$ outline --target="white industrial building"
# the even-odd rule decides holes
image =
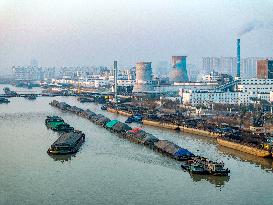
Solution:
[[[270,99],[270,94],[266,93],[251,94],[243,92],[231,92],[211,91],[190,91],[188,92],[183,92],[182,94],[182,98],[183,104],[190,104],[194,106],[197,105],[202,105],[200,104],[209,105],[214,103],[225,104],[248,104],[253,102],[252,98],[256,98],[269,101]]]
[[[205,82],[216,82],[221,79],[221,77],[218,72],[213,71],[211,72],[210,73],[210,74],[203,75],[202,77],[202,81]]]
[[[247,96],[245,93],[239,92],[230,92],[210,91],[190,91],[188,92],[183,92],[182,94],[182,98],[183,104],[200,105],[202,104],[207,105],[214,103],[234,104],[246,104],[248,101]]]
[[[271,93],[269,92],[273,91],[273,79],[263,79],[253,78],[251,79],[241,79],[239,83],[238,82],[238,86],[237,90],[242,92],[253,93],[253,94],[260,93]]]
[[[257,98],[263,100],[269,101],[273,102],[273,79],[260,79],[255,78],[251,79],[240,79],[235,92],[224,91],[220,91],[215,89],[209,90],[191,90],[187,91],[183,90],[180,91],[180,96],[182,97],[184,105],[185,104],[198,105],[203,104],[207,105],[212,103],[231,104],[246,104],[253,103],[253,98]]]

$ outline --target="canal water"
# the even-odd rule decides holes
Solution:
[[[87,120],[70,113],[62,112],[50,106],[49,102],[55,99],[103,114],[113,119],[126,120],[125,117],[102,111],[99,105],[91,103],[81,104],[73,97],[41,97],[31,101],[23,98],[11,98],[9,104],[0,104],[0,205],[19,204],[109,204],[113,205],[142,204],[257,204],[273,204],[273,160],[260,159],[253,156],[222,147],[216,144],[214,140],[203,137],[153,127],[143,126],[141,127],[161,139],[168,139],[197,154],[216,160],[223,161],[231,171],[229,177],[196,176],[180,170],[180,164],[172,160],[141,146],[122,139],[102,128],[93,124]],[[86,135],[86,141],[79,152],[75,155],[64,157],[49,157],[46,152],[49,146],[58,138],[58,134],[46,128],[44,121],[47,115],[59,115],[67,122],[77,129],[82,130]],[[136,123],[131,126],[141,126]],[[4,87],[0,86],[0,91]]]

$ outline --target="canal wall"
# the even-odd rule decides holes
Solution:
[[[184,126],[179,126],[180,130],[183,132],[189,133],[202,136],[213,138],[215,138],[215,139],[219,137],[220,135],[221,134],[211,132],[204,130],[197,129],[193,128],[189,128]]]
[[[129,117],[133,115],[129,113],[124,111],[120,111],[112,108],[107,108],[107,111],[113,113],[118,114]]]
[[[269,151],[265,150],[263,150],[256,148],[245,145],[244,145],[237,143],[226,140],[225,140],[218,138],[217,140],[218,144],[222,145],[223,146],[227,147],[243,152],[254,155],[256,156],[265,158],[266,157],[271,157],[271,153]]]
[[[170,129],[175,130],[179,130],[179,126],[177,125],[176,125],[169,123],[164,123],[155,121],[147,120],[143,120],[143,122],[142,120],[143,124],[157,127],[162,128]]]

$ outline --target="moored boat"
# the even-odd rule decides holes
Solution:
[[[124,122],[126,123],[130,123],[134,122],[134,121],[133,117],[128,117],[126,121]]]
[[[82,103],[85,103],[94,102],[94,99],[92,98],[83,97],[79,97],[77,100]]]
[[[36,95],[29,95],[25,97],[26,99],[31,100],[35,100],[36,99]]]
[[[181,168],[191,173],[196,174],[207,174],[207,171],[205,170],[203,165],[199,163],[195,162],[193,161],[195,160],[188,160],[181,163]]]
[[[4,88],[3,89],[4,93],[7,95],[11,96],[15,96],[18,94],[14,91],[11,91],[10,88],[6,87]]]
[[[224,168],[224,163],[222,162],[217,162],[211,161],[206,158],[198,156],[197,157],[193,157],[193,158],[183,162],[182,161],[181,168],[189,172],[196,174],[203,174],[219,176],[227,176],[230,172],[231,171],[227,168]]]
[[[70,124],[65,123],[63,119],[57,116],[48,116],[46,120],[45,119],[45,123],[48,128],[54,130],[52,131],[65,132],[70,132],[74,130],[74,128],[69,125]]]
[[[143,116],[139,114],[135,114],[137,115],[129,116],[125,122],[126,123],[132,123],[133,122],[142,123]]]
[[[85,140],[85,134],[80,131],[72,131],[74,132],[65,133],[61,134],[61,135],[51,146],[48,150],[47,153],[50,154],[57,155],[72,154],[77,152]]]
[[[222,162],[218,162],[212,161],[204,157],[202,157],[198,156],[194,158],[194,161],[203,165],[205,170],[210,174],[212,175],[223,176],[227,176],[230,172],[231,171],[227,168],[224,168],[224,163]]]
[[[5,103],[6,104],[11,102],[6,98],[0,98],[0,104],[4,104]]]
[[[102,105],[104,106],[101,106],[101,110],[107,110],[107,106],[106,105]]]

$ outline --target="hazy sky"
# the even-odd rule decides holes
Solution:
[[[236,56],[236,38],[241,31],[250,31],[241,36],[241,43],[242,57],[251,56],[273,56],[273,0],[133,0],[0,0],[0,73],[10,71],[12,65],[29,65],[32,58],[36,58],[41,66],[88,65],[111,65],[113,60],[117,59],[120,65],[133,65],[138,61],[152,61],[155,66],[158,61],[170,61],[171,55],[188,55],[188,62],[200,65],[201,56]]]

